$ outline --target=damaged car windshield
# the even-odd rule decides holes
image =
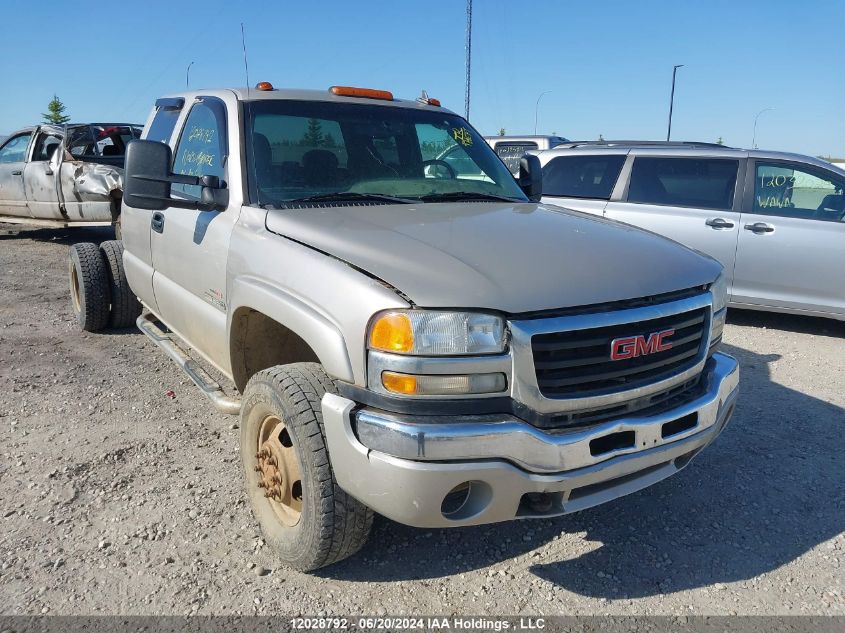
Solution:
[[[345,202],[396,203],[405,202],[527,200],[511,174],[480,135],[459,116],[441,111],[412,108],[330,102],[267,100],[247,103],[247,155],[249,166],[251,200],[255,203],[274,206],[341,205]]]

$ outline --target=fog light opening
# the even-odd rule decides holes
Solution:
[[[441,503],[441,513],[444,518],[455,521],[468,519],[481,513],[487,508],[492,498],[492,490],[489,485],[481,481],[474,480],[464,482],[452,488],[444,497]]]

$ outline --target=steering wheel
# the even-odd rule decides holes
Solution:
[[[437,165],[445,167],[449,174],[449,179],[457,179],[457,173],[451,165],[445,161],[440,159],[430,159],[422,162],[423,167]]]

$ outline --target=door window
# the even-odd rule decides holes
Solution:
[[[225,113],[225,107],[220,99],[206,98],[194,105],[189,113],[176,148],[173,173],[196,176],[217,176],[223,182],[225,173],[225,163],[227,156]],[[184,193],[189,196],[199,198],[202,187],[195,185],[172,184],[172,191]]]
[[[736,184],[738,165],[738,160],[721,159],[674,158],[637,157],[634,162],[629,189],[628,198],[629,202],[707,209],[726,210],[732,209]]]
[[[625,155],[595,155],[591,156],[561,156],[553,159],[543,167],[543,195],[608,200],[619,176],[626,157]]]
[[[49,161],[60,145],[62,140],[61,136],[46,133],[42,133],[38,135],[32,159],[34,161]]]
[[[513,175],[519,173],[519,163],[522,156],[528,151],[538,149],[537,143],[531,142],[520,142],[516,143],[497,143],[495,147],[495,151],[499,156]]]
[[[26,151],[31,135],[30,133],[24,133],[11,138],[0,149],[0,163],[8,163],[21,162],[25,161]]]
[[[789,164],[779,163],[768,163],[757,161],[756,166],[753,212],[758,214],[840,222],[845,221],[845,179],[820,169],[799,169]]]

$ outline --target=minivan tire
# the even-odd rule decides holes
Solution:
[[[109,321],[111,297],[108,266],[100,249],[95,243],[78,243],[71,246],[69,260],[71,307],[82,330],[96,333],[106,327]]]
[[[100,248],[107,265],[110,289],[111,303],[109,326],[113,328],[127,328],[134,325],[136,320],[141,313],[142,307],[136,296],[131,289],[126,277],[122,257],[124,248],[122,241],[116,240],[101,242]]]
[[[240,447],[247,491],[255,515],[270,546],[285,563],[298,570],[309,571],[337,562],[357,552],[367,542],[373,519],[373,512],[341,489],[335,479],[327,450],[321,408],[322,395],[335,390],[332,382],[318,363],[298,363],[273,367],[254,374],[245,388],[241,411]]]

